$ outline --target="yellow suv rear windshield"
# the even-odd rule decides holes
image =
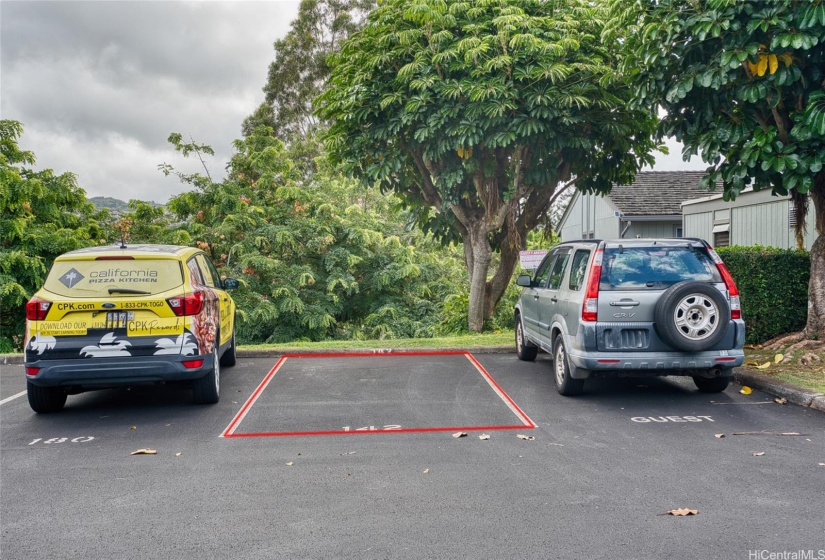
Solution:
[[[154,259],[116,260],[62,260],[54,262],[43,287],[50,292],[68,297],[88,298],[109,297],[113,295],[124,295],[124,291],[116,294],[117,290],[128,290],[137,295],[152,295],[162,293],[183,285],[183,276],[180,262],[172,259]]]

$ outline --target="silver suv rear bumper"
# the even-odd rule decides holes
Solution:
[[[717,347],[701,352],[686,352],[653,349],[662,342],[654,340],[652,346],[640,351],[626,348],[617,350],[599,351],[597,338],[603,330],[603,325],[596,323],[580,323],[576,336],[564,337],[569,358],[573,366],[570,377],[579,378],[588,378],[591,372],[609,373],[614,372],[618,375],[681,375],[732,376],[732,368],[740,366],[744,363],[744,350],[745,328],[743,320],[730,320],[728,334]]]

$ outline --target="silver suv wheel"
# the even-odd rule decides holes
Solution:
[[[568,396],[578,395],[582,393],[584,388],[584,379],[575,379],[570,376],[570,368],[562,335],[558,335],[556,339],[553,352],[554,362],[555,384],[558,392],[563,395]]]
[[[688,340],[704,340],[711,336],[719,326],[719,311],[713,300],[701,294],[690,294],[678,302],[674,311],[674,323]]]
[[[515,339],[517,355],[520,360],[525,361],[534,361],[538,352],[538,347],[531,345],[524,335],[520,313],[516,313],[515,318]]]
[[[704,351],[712,348],[724,338],[729,321],[730,309],[724,295],[711,284],[697,281],[688,281],[673,285],[664,292],[656,306],[654,313],[656,328],[664,341],[678,350],[691,352]]]

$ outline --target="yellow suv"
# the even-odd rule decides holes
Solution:
[[[149,383],[188,382],[193,387],[195,403],[206,404],[219,402],[220,366],[234,366],[236,357],[235,330],[235,303],[227,291],[238,286],[237,279],[221,278],[208,255],[197,248],[162,245],[121,245],[89,248],[69,252],[56,259],[42,287],[26,305],[25,369],[29,404],[35,412],[54,412],[63,408],[68,395],[91,390]]]

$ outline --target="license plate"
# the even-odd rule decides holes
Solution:
[[[131,311],[127,312],[119,312],[116,311],[112,312],[107,312],[106,321],[106,328],[111,329],[126,328],[128,322],[134,320],[134,312]]]

